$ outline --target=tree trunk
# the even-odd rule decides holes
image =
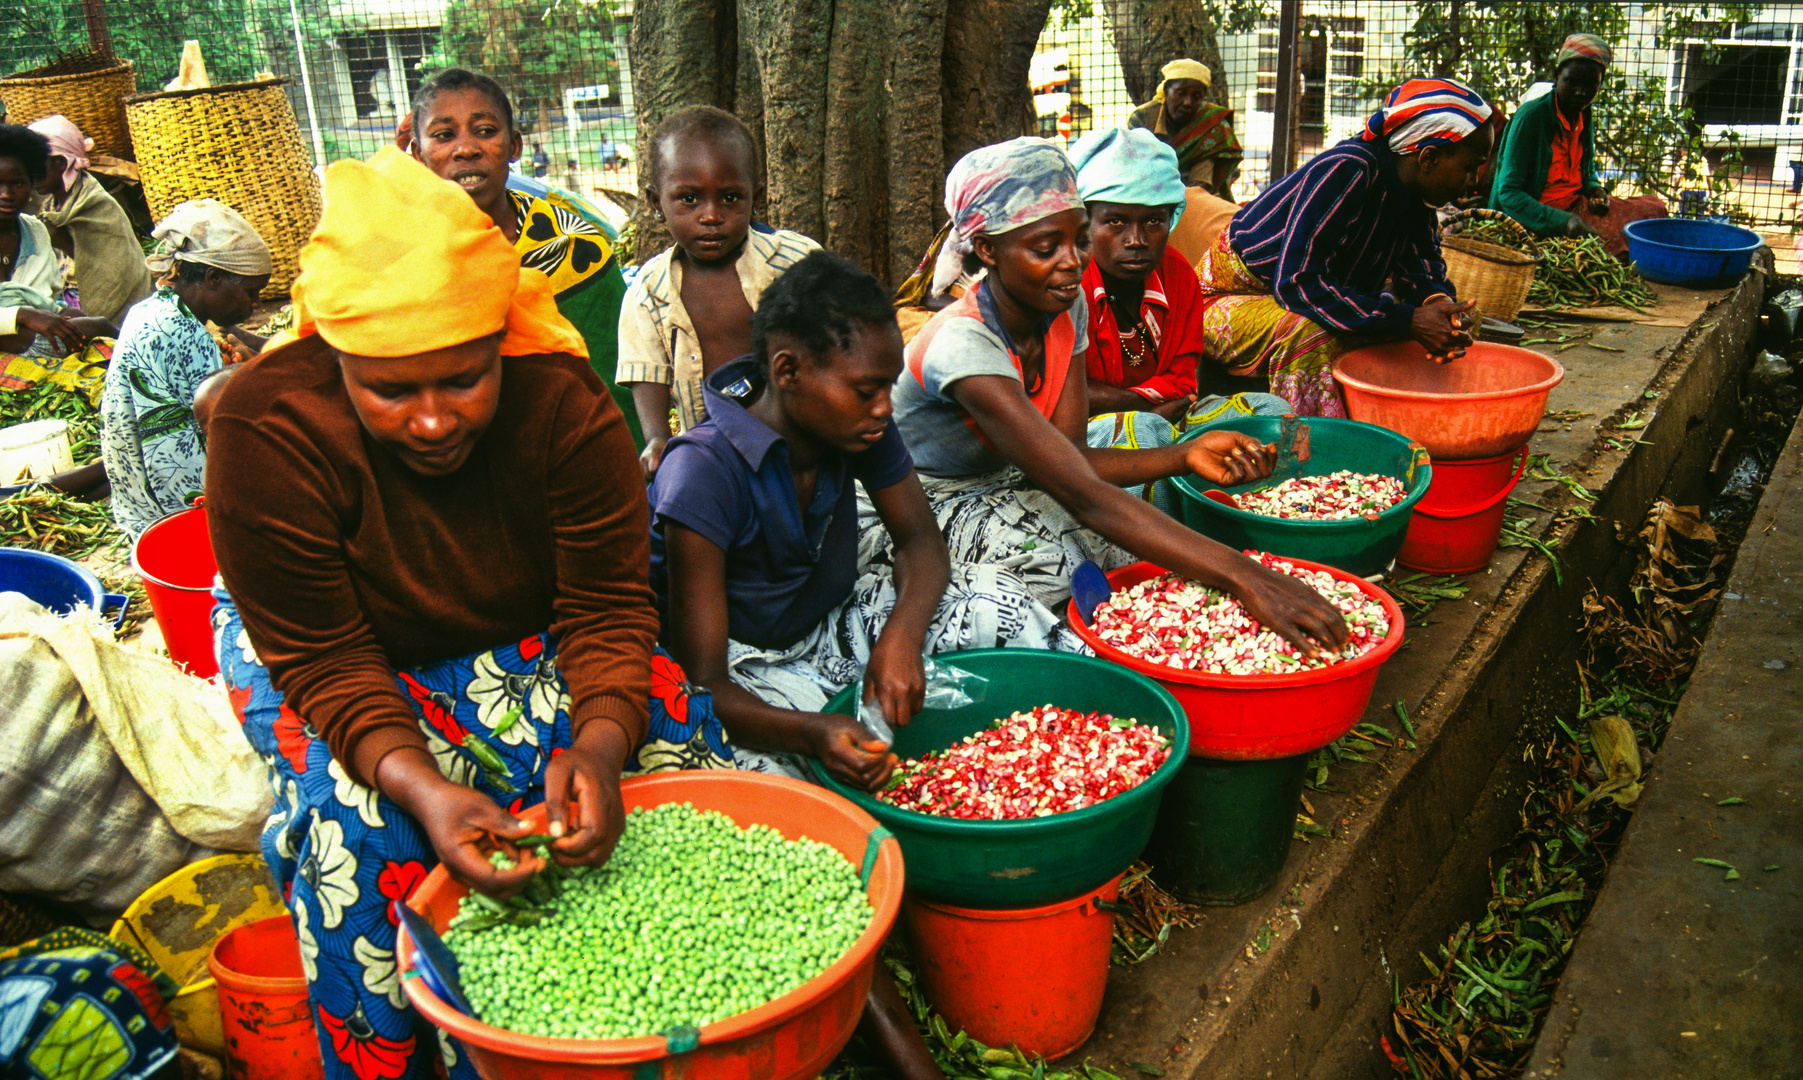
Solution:
[[[732,110],[748,123],[764,150],[767,190],[761,216],[773,225],[802,232],[893,283],[913,269],[942,218],[943,180],[949,165],[970,149],[1026,132],[1031,103],[1026,73],[1051,0],[887,0],[695,0],[681,4],[641,5],[631,40],[641,184],[650,182],[650,134],[661,120],[684,105],[704,103]],[[668,245],[668,235],[640,214],[637,254],[643,258]]]
[[[1208,66],[1213,77],[1207,97],[1210,102],[1225,106],[1231,105],[1231,95],[1218,46],[1214,18],[1204,3],[1167,0],[1105,0],[1104,8],[1128,94],[1137,105],[1150,101],[1158,89],[1160,69],[1173,59],[1192,58]]]

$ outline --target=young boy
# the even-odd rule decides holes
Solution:
[[[872,790],[886,782],[896,762],[885,744],[852,718],[820,712],[831,695],[864,675],[864,697],[879,706],[891,725],[907,723],[923,704],[923,653],[996,646],[1075,647],[1051,611],[1031,600],[1023,581],[1000,567],[952,566],[907,451],[891,418],[890,389],[903,367],[902,345],[889,294],[876,280],[837,255],[820,251],[808,255],[764,291],[749,329],[753,353],[720,366],[704,383],[708,419],[672,440],[652,486],[652,581],[664,610],[664,641],[693,682],[709,689],[742,768],[781,769],[783,763],[738,747],[814,757],[842,781]],[[884,972],[879,969],[866,1013],[867,1033],[903,1080],[927,1080],[940,1076]],[[893,566],[858,577],[859,482],[894,543]]]
[[[655,475],[669,439],[671,406],[674,399],[679,431],[696,426],[706,415],[701,382],[721,365],[750,351],[751,315],[760,295],[774,279],[819,245],[799,234],[752,223],[752,207],[761,190],[756,145],[748,128],[736,116],[713,107],[695,106],[679,111],[659,125],[652,139],[646,198],[657,220],[667,225],[677,246],[648,260],[623,300],[620,317],[618,379],[630,386],[646,444],[640,459],[648,479]]]

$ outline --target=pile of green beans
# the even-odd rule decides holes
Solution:
[[[1616,305],[1643,311],[1659,301],[1636,270],[1607,252],[1601,239],[1594,235],[1579,238],[1557,237],[1533,240],[1531,250],[1524,246],[1521,232],[1506,222],[1480,218],[1460,223],[1456,235],[1542,256],[1526,299],[1548,309]]]
[[[1539,248],[1544,260],[1538,265],[1527,299],[1546,308],[1562,308],[1619,305],[1642,311],[1658,303],[1658,298],[1633,268],[1607,252],[1601,239],[1593,235],[1580,238],[1556,238],[1539,241]]]
[[[1486,242],[1519,251],[1523,250],[1523,231],[1508,222],[1487,218],[1475,218],[1458,224],[1456,235],[1469,239]]]
[[[105,506],[79,500],[47,486],[38,486],[0,501],[0,546],[22,547],[76,559],[84,558],[101,549],[124,543],[124,537]]]
[[[67,423],[72,459],[78,465],[89,463],[98,457],[99,417],[96,408],[81,394],[44,381],[24,389],[0,391],[0,428],[42,419],[61,419]]]
[[[830,845],[808,840],[791,841],[766,825],[741,829],[727,816],[675,803],[631,810],[621,839],[605,867],[547,870],[524,895],[502,903],[473,893],[464,899],[445,939],[460,963],[462,986],[483,1023],[529,1035],[572,1038],[627,1038],[711,1023],[762,1005],[815,977],[845,954],[867,927],[873,915],[855,867]]]

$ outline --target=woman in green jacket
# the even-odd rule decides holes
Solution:
[[[1569,36],[1556,56],[1552,90],[1523,103],[1508,124],[1499,153],[1490,199],[1492,207],[1504,212],[1540,237],[1600,235],[1612,254],[1626,252],[1620,229],[1633,220],[1666,216],[1664,204],[1655,196],[1612,199],[1596,176],[1595,123],[1591,107],[1613,55],[1608,45],[1597,35],[1576,33]]]

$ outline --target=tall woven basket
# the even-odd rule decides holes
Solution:
[[[1536,267],[1542,260],[1531,234],[1512,219],[1497,211],[1477,209],[1460,212],[1448,225],[1442,238],[1442,255],[1447,267],[1447,275],[1460,301],[1475,301],[1480,315],[1508,322],[1517,317],[1531,287]],[[1516,239],[1513,247],[1458,235],[1461,228],[1473,221],[1501,221]]]
[[[153,216],[159,220],[184,201],[212,197],[237,210],[254,226],[272,252],[273,270],[264,296],[285,296],[298,272],[298,252],[319,221],[322,206],[318,180],[290,104],[281,89],[287,79],[271,78],[202,89],[144,94],[127,98],[126,107],[145,193]]]
[[[62,56],[50,64],[0,79],[0,101],[4,102],[9,123],[25,125],[49,115],[63,114],[93,141],[95,152],[116,157],[130,157],[132,147],[123,101],[136,90],[134,64],[105,50],[84,50]]]

